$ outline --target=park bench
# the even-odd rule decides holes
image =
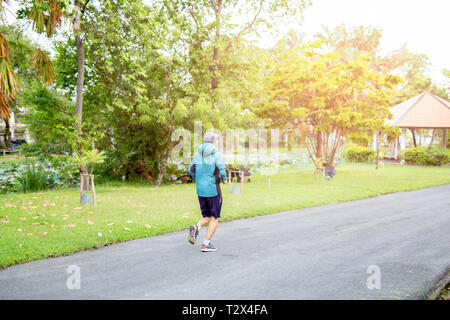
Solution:
[[[6,154],[6,153],[10,153],[17,152],[17,149],[13,149],[9,148],[10,149],[0,149],[0,152],[4,153],[3,154],[4,157]]]

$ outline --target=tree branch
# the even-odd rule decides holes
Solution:
[[[257,12],[256,12],[252,21],[244,28],[240,31],[238,33],[228,44],[226,50],[227,52],[231,47],[233,42],[238,41],[243,34],[251,29],[255,23],[258,17],[262,10],[262,5],[263,7],[264,0],[260,0],[259,8]],[[210,1],[215,1],[213,0],[212,0]]]
[[[84,13],[86,8],[88,3],[89,3],[90,0],[87,0],[84,5],[81,11],[82,13],[83,15]]]

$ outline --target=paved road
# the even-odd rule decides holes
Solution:
[[[127,242],[96,250],[78,253],[71,256],[37,261],[0,270],[0,299],[264,299],[421,299],[444,275],[450,268],[450,184],[415,191],[391,194],[359,201],[333,204],[241,220],[220,224],[214,243],[220,249],[214,253],[201,253],[199,245],[191,246],[186,240],[186,231]],[[66,272],[69,265],[79,265],[81,274],[81,289],[67,290],[66,281],[69,276]],[[380,289],[368,289],[366,283],[368,277],[367,268],[373,264],[380,268]]]

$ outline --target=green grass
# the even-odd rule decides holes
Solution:
[[[439,295],[436,299],[437,300],[450,300],[450,283],[448,283],[441,291]]]
[[[79,206],[79,192],[75,189],[0,196],[0,268],[27,261],[62,255],[67,255],[84,249],[95,248],[126,240],[151,236],[183,229],[199,220],[200,214],[194,185],[165,185],[157,189],[148,185],[129,184],[116,182],[96,186],[98,203],[96,206]],[[355,200],[397,191],[411,190],[429,186],[450,183],[450,167],[430,167],[387,165],[376,171],[374,165],[360,164],[343,164],[337,167],[337,175],[332,181],[316,183],[312,174],[312,168],[284,169],[271,178],[271,189],[268,188],[266,176],[254,176],[251,183],[245,184],[243,194],[229,194],[228,186],[222,185],[224,200],[221,221],[254,216],[342,201]]]

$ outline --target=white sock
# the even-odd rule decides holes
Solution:
[[[204,240],[203,244],[206,246],[208,246],[210,242],[210,240]]]
[[[202,227],[200,223],[199,223],[197,224],[196,225],[199,232],[201,228]]]

